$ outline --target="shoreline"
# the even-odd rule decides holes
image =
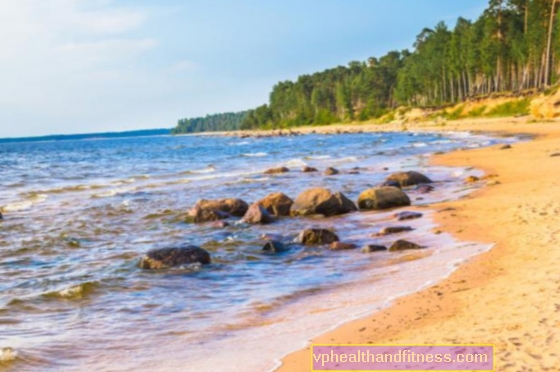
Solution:
[[[494,245],[492,249],[464,262],[447,278],[418,292],[397,299],[387,308],[361,319],[348,322],[314,339],[312,343],[335,344],[363,344],[490,343],[496,345],[496,370],[503,371],[533,370],[560,370],[560,360],[554,350],[560,350],[560,337],[556,337],[552,328],[560,329],[560,278],[554,276],[554,262],[560,258],[560,254],[534,240],[536,234],[546,242],[549,228],[545,223],[534,223],[526,214],[525,208],[530,208],[529,215],[541,216],[544,212],[551,222],[560,222],[560,218],[550,215],[550,211],[537,212],[539,207],[557,212],[555,201],[560,194],[551,189],[549,183],[556,184],[551,171],[557,162],[551,154],[560,150],[560,128],[551,123],[527,123],[527,118],[503,118],[495,119],[461,120],[442,126],[427,125],[423,123],[407,126],[408,130],[492,132],[507,135],[528,134],[534,137],[531,141],[516,143],[510,150],[500,150],[495,147],[458,151],[432,157],[430,164],[452,166],[471,166],[491,174],[497,174],[500,184],[481,188],[463,199],[431,205],[436,211],[435,220],[441,230],[452,234],[456,239]],[[281,359],[282,365],[275,371],[307,371],[309,367],[309,346]],[[535,254],[550,256],[534,268]],[[377,125],[373,128],[359,125],[365,131],[387,130],[384,125]],[[520,194],[531,200],[532,206],[524,205]],[[557,238],[548,235],[548,242],[555,244]],[[331,130],[350,129],[347,125]],[[526,277],[519,272],[529,272]],[[542,270],[545,264],[550,270]]]

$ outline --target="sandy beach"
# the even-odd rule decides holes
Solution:
[[[560,181],[555,171],[559,167],[560,156],[550,156],[560,152],[560,127],[555,122],[533,123],[527,118],[506,119],[464,120],[437,126],[428,124],[406,125],[411,130],[462,130],[535,135],[533,140],[515,144],[510,150],[497,147],[459,151],[433,157],[432,162],[439,165],[476,167],[497,177],[488,185],[465,198],[452,202],[432,205],[438,211],[436,219],[441,229],[461,240],[495,244],[494,248],[462,265],[447,279],[423,291],[401,298],[388,308],[369,317],[348,323],[313,340],[313,343],[334,344],[472,344],[490,343],[496,346],[496,371],[560,371],[560,278],[558,274],[560,226]],[[285,357],[279,371],[308,371],[310,360],[309,347]],[[367,131],[400,129],[401,124],[329,127],[311,130],[328,131],[357,129]]]

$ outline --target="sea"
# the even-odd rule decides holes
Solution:
[[[462,262],[491,246],[459,241],[439,230],[432,217],[438,212],[433,203],[466,197],[480,185],[463,182],[468,175],[482,176],[480,169],[430,166],[430,158],[436,153],[494,145],[516,140],[466,132],[423,133],[400,132],[396,133],[313,134],[289,137],[241,138],[233,136],[190,135],[0,143],[0,247],[0,371],[218,371],[249,372],[274,370],[282,357],[305,346],[310,339],[345,322],[370,314],[389,305],[394,299],[419,290],[448,276]],[[362,191],[380,184],[392,172],[416,170],[434,179],[434,192],[425,194],[413,188],[405,190],[424,217],[405,223],[414,229],[396,236],[375,237],[380,228],[404,224],[393,219],[395,211],[363,212],[328,218],[282,218],[270,225],[245,225],[233,220],[230,227],[187,223],[184,214],[200,199],[240,198],[250,203],[278,190],[295,199],[300,192],[313,187],[324,187],[355,200]],[[419,251],[362,253],[360,249],[345,251],[291,244],[288,251],[277,255],[263,252],[264,236],[275,236],[288,244],[306,227],[332,228],[347,243],[390,245],[395,239],[406,239],[426,247]],[[139,268],[140,258],[151,249],[187,244],[198,245],[211,253],[212,264],[150,271]],[[265,169],[286,166],[291,172],[265,176]],[[327,166],[341,170],[339,175],[324,176]],[[307,165],[320,169],[318,173],[302,173],[301,168]]]

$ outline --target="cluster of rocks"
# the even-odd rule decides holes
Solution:
[[[402,188],[415,186],[420,187],[429,186],[432,182],[429,178],[417,172],[411,171],[396,173],[390,176],[383,185],[363,191],[359,196],[356,204],[342,193],[322,188],[311,188],[300,193],[295,200],[280,192],[273,193],[250,205],[241,199],[200,200],[188,211],[185,221],[192,223],[220,223],[216,226],[227,226],[224,220],[234,217],[240,218],[239,222],[247,224],[270,224],[280,217],[315,216],[329,217],[361,211],[393,209],[412,205],[410,199]],[[207,264],[211,261],[209,253],[201,248],[189,245],[150,251],[141,259],[140,267],[147,269],[158,269],[194,263]],[[304,246],[323,245],[334,251],[354,249],[358,247],[354,244],[342,242],[333,231],[326,229],[304,229],[293,242]],[[378,245],[367,245],[362,248],[362,252],[395,251],[424,248],[422,246],[403,240],[397,240],[389,247]],[[281,242],[274,239],[269,239],[262,249],[266,252],[279,253],[289,249]],[[395,226],[386,228],[374,236],[383,236],[413,230],[407,226]],[[423,217],[421,213],[405,211],[395,214],[395,220],[402,221]]]
[[[282,166],[283,167],[271,168],[265,171],[264,174],[268,175],[281,174],[290,172],[289,168]],[[324,175],[329,176],[341,174],[341,171],[333,167],[329,167],[324,170]],[[320,171],[316,168],[308,166],[304,166],[301,170],[302,173],[313,173]],[[359,172],[357,168],[348,171],[348,174],[358,174]]]
[[[280,137],[295,136],[299,136],[307,134],[314,134],[319,133],[315,130],[306,133],[299,131],[294,131],[290,129],[286,130],[280,130],[265,131],[257,132],[233,132],[225,135],[228,136],[232,136],[243,139],[248,138],[259,138]],[[345,130],[338,129],[334,130],[321,131],[320,133],[325,135],[342,134],[360,134],[365,132],[360,129],[347,129]]]

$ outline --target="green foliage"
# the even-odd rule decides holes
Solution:
[[[454,110],[447,112],[445,112],[441,115],[445,118],[451,120],[455,120],[459,119],[463,117],[462,113],[464,108],[464,105],[458,105]]]
[[[485,116],[492,117],[497,117],[518,116],[525,115],[529,114],[530,99],[526,98],[518,100],[504,103],[496,106],[487,112]]]
[[[480,117],[484,116],[484,112],[485,112],[487,107],[485,106],[481,106],[477,108],[469,111],[465,116],[467,118],[473,118]]]
[[[172,129],[171,134],[175,135],[180,134],[184,134],[200,132],[217,131],[228,131],[239,130],[243,121],[247,115],[247,111],[234,113],[227,113],[208,115],[205,117],[200,117],[188,119],[180,119],[176,127]]]

